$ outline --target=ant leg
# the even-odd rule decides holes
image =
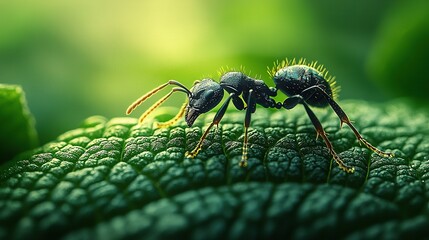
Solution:
[[[306,111],[316,130],[317,136],[318,138],[319,134],[323,139],[329,151],[333,157],[336,162],[342,170],[348,173],[353,173],[355,169],[353,167],[351,168],[345,165],[345,164],[337,154],[336,154],[330,141],[327,137],[322,125],[314,113],[304,101],[301,102],[304,106]]]
[[[235,95],[234,96],[233,98],[232,96],[232,101],[234,105],[237,109],[241,111],[242,110],[246,107],[244,107],[244,103],[243,101],[239,96]]]
[[[300,95],[295,95],[290,97],[289,97],[284,101],[283,106],[287,109],[291,109],[297,105],[298,103],[302,103],[312,123],[316,130],[316,139],[320,136],[322,137],[330,153],[333,157],[336,162],[342,170],[348,173],[353,173],[355,168],[351,168],[345,165],[345,164],[337,154],[334,150],[332,144],[328,138],[327,139],[326,133],[322,125],[314,113],[309,107],[302,96]]]
[[[371,144],[365,139],[364,139],[358,131],[351,122],[346,114],[338,104],[321,88],[317,86],[316,87],[323,95],[339,118],[341,127],[343,123],[345,123],[351,128],[355,135],[357,139],[361,142],[368,148],[375,152],[379,155],[385,157],[394,157],[393,153],[383,152],[385,151],[380,150]]]
[[[317,89],[315,88],[318,86],[312,86],[308,88],[303,90],[300,94],[288,97],[283,103],[283,107],[287,109],[291,109],[295,107],[298,104],[310,98],[315,93]]]
[[[302,102],[304,100],[302,96],[298,95],[293,95],[295,96],[288,97],[283,103],[283,107],[289,110],[293,108],[298,104]]]
[[[199,151],[202,149],[202,145],[204,140],[207,136],[209,132],[209,131],[214,125],[218,125],[225,113],[227,109],[231,99],[235,94],[231,94],[223,104],[219,110],[217,112],[212,122],[206,130],[200,139],[196,146],[192,151],[188,152],[186,152],[186,157],[191,158],[193,158],[198,155]]]
[[[252,95],[253,95],[253,90],[250,90],[249,93],[247,101],[247,107],[245,116],[244,127],[244,136],[242,154],[242,158],[238,165],[241,167],[245,167],[247,166],[247,162],[248,156],[247,157],[248,151],[248,129],[250,125],[251,117],[251,115],[255,107],[254,99]]]

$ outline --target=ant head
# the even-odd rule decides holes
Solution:
[[[194,122],[200,114],[207,112],[211,110],[219,104],[222,99],[224,94],[223,89],[220,84],[211,79],[208,78],[196,83],[190,90],[191,94],[189,96],[189,102],[186,111],[185,115],[185,119],[188,125],[188,126],[192,126]]]

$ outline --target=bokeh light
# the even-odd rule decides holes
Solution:
[[[277,59],[301,57],[322,62],[337,79],[342,88],[341,99],[362,99],[372,101],[384,101],[392,97],[383,87],[372,82],[367,72],[367,63],[376,42],[381,25],[390,12],[407,3],[399,1],[360,1],[346,2],[337,0],[323,1],[293,1],[271,0],[258,2],[240,1],[201,1],[193,0],[173,1],[169,0],[149,1],[45,1],[0,1],[0,82],[22,85],[26,93],[30,109],[35,116],[41,142],[49,141],[68,129],[75,128],[83,119],[97,114],[109,117],[123,116],[127,106],[138,97],[154,87],[170,79],[175,79],[189,86],[197,79],[208,77],[218,78],[217,71],[224,66],[237,67],[244,66],[253,74],[273,85],[265,70]],[[167,105],[180,106],[184,96],[176,96]]]

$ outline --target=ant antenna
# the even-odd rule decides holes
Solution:
[[[141,124],[146,117],[154,110],[158,107],[169,98],[172,94],[173,93],[178,91],[186,93],[188,98],[193,95],[192,94],[189,89],[180,83],[174,80],[170,80],[166,83],[161,85],[147,93],[138,99],[127,108],[126,114],[128,115],[132,112],[140,105],[146,100],[164,88],[169,85],[174,85],[179,86],[174,88],[167,94],[150,107],[150,108],[143,113],[139,119],[139,124]],[[183,116],[183,105],[182,108],[180,112]],[[172,120],[176,119],[177,115],[174,119]]]
[[[185,112],[186,108],[188,104],[188,100],[187,102],[186,100],[180,109],[177,115],[171,119],[165,122],[156,122],[155,125],[156,128],[165,128],[175,124],[176,122],[182,118]]]

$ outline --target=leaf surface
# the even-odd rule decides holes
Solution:
[[[359,145],[351,130],[346,127],[340,129],[338,120],[332,112],[326,109],[316,111],[336,150],[348,166],[355,166],[355,173],[347,174],[338,168],[321,139],[315,140],[316,133],[303,109],[269,111],[259,107],[253,117],[249,137],[250,147],[248,168],[238,167],[241,156],[244,113],[229,110],[217,129],[211,131],[199,155],[194,159],[184,158],[185,152],[192,149],[213,117],[214,113],[204,115],[189,129],[183,121],[168,129],[154,129],[151,122],[138,127],[136,118],[116,118],[109,120],[97,116],[89,118],[78,128],[62,135],[56,140],[17,158],[0,168],[0,238],[43,238],[49,236],[68,239],[126,239],[130,238],[155,239],[176,237],[193,239],[282,238],[304,239],[324,237],[329,238],[424,238],[429,232],[428,192],[429,164],[428,114],[412,110],[398,102],[374,106],[365,102],[345,102],[341,104],[363,135],[376,146],[395,153],[395,158],[383,158]]]
[[[36,147],[37,143],[37,136],[34,124],[34,120],[27,106],[24,94],[20,86],[15,85],[10,85],[0,84],[0,159],[0,163],[7,161],[15,155],[23,151]]]

